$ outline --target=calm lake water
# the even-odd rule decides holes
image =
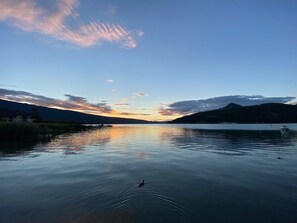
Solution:
[[[136,222],[189,222],[230,223],[259,222],[264,223],[297,222],[297,136],[295,132],[285,136],[279,132],[239,131],[210,131],[181,128],[184,126],[137,125],[133,126],[118,126],[87,132],[62,135],[47,143],[24,147],[30,150],[8,154],[2,153],[0,157],[0,223],[61,222],[65,223]],[[139,189],[138,185],[143,179],[147,183]],[[11,146],[2,144],[2,149]]]

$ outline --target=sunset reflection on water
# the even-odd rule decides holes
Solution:
[[[240,131],[205,131],[165,125],[119,125],[114,127],[61,135],[47,143],[40,143],[24,153],[10,154],[7,158],[4,154],[0,160],[0,221],[17,223],[36,222],[50,223],[55,222],[75,222],[80,223],[109,222],[221,222],[217,219],[227,219],[231,223],[243,222],[249,223],[251,219],[259,219],[259,222],[296,222],[297,216],[294,204],[296,203],[297,139],[296,134],[292,133],[285,137],[278,132]],[[145,186],[139,189],[138,184],[145,179]]]

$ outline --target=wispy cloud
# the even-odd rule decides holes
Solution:
[[[69,94],[65,94],[66,99],[57,99],[35,94],[29,92],[13,90],[6,89],[0,88],[0,99],[17,102],[26,103],[47,107],[68,110],[73,110],[91,114],[100,115],[123,116],[146,116],[150,114],[138,113],[120,112],[114,109],[104,101],[97,103],[90,103],[86,98]],[[122,102],[124,103],[124,99]]]
[[[74,102],[82,103],[86,103],[87,101],[87,99],[83,97],[70,95],[71,94],[64,94],[64,96],[68,97],[68,100]]]
[[[96,20],[90,21],[85,24],[79,25],[75,27],[70,25],[69,20],[77,21],[79,15],[76,10],[79,5],[79,0],[58,0],[54,1],[55,5],[55,10],[50,10],[37,4],[37,0],[0,0],[0,21],[5,21],[15,27],[27,32],[36,32],[56,39],[74,44],[81,47],[89,47],[100,44],[105,41],[118,43],[127,48],[132,48],[137,47],[136,38],[142,36],[142,32],[136,31],[130,31],[119,25],[101,22]]]
[[[121,115],[133,116],[137,115],[135,116],[148,116],[152,114],[147,113],[137,113],[125,112],[121,112]]]
[[[52,98],[34,94],[27,92],[23,91],[9,90],[0,88],[0,98],[11,101],[22,102],[48,107],[63,109],[67,109],[97,114],[102,113],[106,113],[108,114],[113,112],[110,106],[105,103],[89,103],[86,98],[75,96],[69,94],[65,94],[66,98],[65,100]]]
[[[122,98],[119,102],[115,103],[115,106],[126,106],[130,105],[129,100],[129,98]]]
[[[113,83],[115,81],[111,79],[107,79],[106,82],[111,83]]]
[[[198,100],[180,101],[172,103],[166,106],[162,105],[159,109],[158,113],[165,116],[172,116],[185,115],[205,111],[221,108],[231,103],[235,103],[244,106],[254,105],[266,103],[289,103],[293,101],[297,97],[266,97],[257,95],[253,96],[239,95],[232,96],[224,96]]]
[[[139,37],[142,37],[144,34],[144,32],[142,31],[138,31],[136,32]]]
[[[142,92],[137,92],[133,94],[133,96],[138,97],[144,98],[143,97],[149,96],[149,95]]]
[[[119,102],[119,103],[114,104],[117,106],[127,106],[131,104],[129,103],[124,103]]]

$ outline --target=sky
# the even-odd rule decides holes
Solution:
[[[149,1],[133,0],[126,1],[114,0],[0,0],[0,99],[34,104],[63,109],[67,109],[94,114],[151,120],[170,120],[190,113],[219,108],[232,102],[247,105],[271,102],[286,103],[295,103],[297,94],[297,0],[154,0]]]

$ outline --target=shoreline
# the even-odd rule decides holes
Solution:
[[[109,125],[88,125],[73,123],[45,123],[47,122],[38,123],[12,122],[0,122],[0,154],[2,153],[6,154],[19,152],[31,150],[33,146],[39,143],[44,143],[48,142],[53,139],[59,135],[64,134],[95,130],[107,127],[112,127]]]
[[[114,126],[158,126],[158,125],[166,127],[172,127],[188,129],[207,130],[218,130],[239,131],[280,131],[282,126],[287,126],[289,129],[289,131],[296,132],[297,130],[297,123],[253,123],[255,124],[247,123],[244,124],[240,123],[208,123],[210,124],[204,123],[155,123],[151,124],[119,124]]]
[[[289,129],[289,131],[297,131],[297,123],[260,123],[262,124],[257,123],[253,124],[247,123],[248,124],[232,123],[228,123],[208,124],[196,124],[178,123],[180,124],[174,123],[170,123],[167,125],[171,126],[175,126],[179,127],[183,126],[183,127],[191,129],[212,130],[224,130],[245,131],[280,131],[282,126],[287,126]]]
[[[14,122],[0,122],[0,140],[11,141],[40,140],[46,138],[51,138],[61,134],[77,132],[102,128],[107,126],[103,125],[88,125],[73,123],[50,123],[44,122],[36,123]]]

